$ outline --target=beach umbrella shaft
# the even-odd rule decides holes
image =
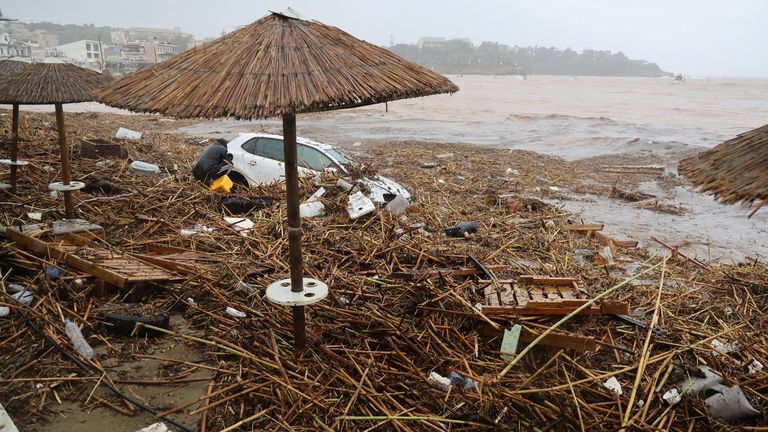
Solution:
[[[287,228],[289,244],[289,261],[291,285],[291,292],[303,292],[303,266],[301,244],[301,221],[299,205],[299,198],[296,133],[296,114],[283,114],[283,136],[287,201]],[[292,306],[295,348],[299,351],[306,346],[305,317],[304,306]]]

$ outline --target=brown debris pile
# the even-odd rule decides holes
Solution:
[[[152,304],[175,317],[172,333],[159,340],[178,340],[198,353],[190,360],[157,355],[167,367],[143,386],[185,386],[199,370],[211,374],[207,393],[153,406],[155,412],[202,430],[458,430],[484,428],[503,430],[616,430],[626,423],[638,430],[706,430],[733,427],[708,413],[702,397],[687,395],[671,408],[661,396],[706,364],[730,385],[739,384],[752,406],[765,412],[766,372],[750,373],[748,365],[768,363],[765,311],[768,276],[765,264],[696,266],[685,260],[664,260],[645,251],[606,243],[604,235],[583,235],[567,227],[567,213],[530,196],[557,196],[558,190],[579,182],[580,172],[567,162],[527,152],[407,142],[366,145],[361,159],[410,188],[418,205],[403,218],[382,210],[352,222],[345,210],[346,196],[330,177],[321,178],[327,215],[302,221],[306,274],[330,285],[330,297],[307,310],[309,348],[302,353],[293,353],[290,310],[265,301],[265,286],[288,275],[283,187],[276,183],[238,194],[275,197],[274,205],[246,214],[255,226],[245,237],[222,219],[221,197],[192,179],[188,170],[201,147],[185,143],[185,137],[156,132],[138,143],[125,143],[130,158],[159,164],[165,171],[155,176],[135,174],[125,159],[105,161],[72,158],[75,180],[104,179],[128,192],[112,196],[97,192],[77,196],[77,215],[105,227],[104,246],[118,253],[146,253],[149,247],[173,247],[196,253],[199,261],[181,273],[179,281],[119,290],[100,286],[90,275],[64,265],[62,276],[51,279],[43,273],[51,263],[2,239],[3,288],[16,283],[34,292],[32,307],[21,306],[4,293],[0,301],[11,313],[0,321],[0,393],[3,405],[19,423],[30,425],[54,420],[60,400],[72,400],[88,411],[100,406],[135,416],[139,408],[104,390],[104,385],[125,389],[109,359],[141,362],[155,339],[138,340],[105,332],[94,311],[111,303],[130,301]],[[489,320],[474,305],[486,301],[480,272],[405,278],[394,275],[474,267],[470,254],[501,280],[517,280],[528,274],[575,279],[589,298],[611,290],[606,300],[629,302],[642,327],[600,315],[576,316],[559,325],[555,331],[595,338],[597,347],[588,351],[552,348],[543,340],[503,373],[510,362],[500,358],[501,334],[484,332]],[[3,199],[2,225],[30,224],[28,213],[43,212],[43,222],[61,218],[61,202],[45,193],[45,185],[58,175],[55,134],[36,127],[52,120],[47,115],[24,115],[20,151],[33,165],[21,176],[19,196]],[[161,118],[72,115],[71,137],[114,135],[117,126],[163,130]],[[61,352],[75,353],[63,330],[64,317],[80,325],[97,355],[79,368]],[[563,316],[494,317],[500,330],[518,324],[537,335],[549,331]],[[446,377],[452,372],[479,383],[479,392],[465,382],[443,389],[429,381],[431,371]],[[469,219],[477,222],[477,233],[463,238],[446,238],[443,229]],[[607,247],[616,258],[614,264],[596,265],[582,256],[603,253]],[[712,340],[740,345],[727,354],[713,350]],[[448,152],[435,169],[422,169],[418,163]],[[765,423],[763,415],[735,423],[748,429]],[[603,385],[615,376],[624,392],[619,397]],[[318,186],[307,179],[301,183],[302,196],[310,196]],[[180,230],[198,225],[213,229],[182,237]],[[227,306],[247,314],[243,319],[226,314]]]

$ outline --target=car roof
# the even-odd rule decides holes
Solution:
[[[323,143],[306,138],[301,137],[297,137],[297,142],[312,147],[316,148],[320,150],[334,149],[335,147],[329,144]],[[278,139],[283,141],[283,136],[279,135],[263,133],[240,133],[237,137],[243,137],[248,139],[260,137]]]

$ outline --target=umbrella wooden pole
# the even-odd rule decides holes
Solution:
[[[284,151],[287,198],[287,211],[289,247],[289,256],[291,291],[296,292],[303,292],[303,269],[301,245],[301,221],[299,205],[296,130],[296,118],[294,114],[284,114],[283,119]],[[306,344],[305,321],[304,306],[292,306],[295,350],[302,350]]]
[[[10,167],[10,177],[11,187],[10,192],[15,194],[17,185],[17,167],[15,164],[18,158],[18,140],[19,118],[19,104],[13,104],[12,109],[12,128],[11,141],[10,158],[13,163]]]
[[[69,185],[71,180],[69,161],[69,150],[66,139],[65,125],[64,121],[63,108],[61,103],[56,103],[55,105],[57,126],[58,130],[62,170],[62,181],[64,185]],[[68,220],[74,218],[74,205],[71,191],[64,191],[65,211],[65,215]]]

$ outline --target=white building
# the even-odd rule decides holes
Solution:
[[[87,40],[81,40],[76,42],[55,46],[55,51],[60,54],[60,56],[70,59],[75,63],[84,65],[85,66],[96,66],[102,63],[101,55],[101,47],[99,41]]]
[[[30,57],[30,48],[25,44],[14,40],[9,33],[0,33],[0,58],[17,57]]]

